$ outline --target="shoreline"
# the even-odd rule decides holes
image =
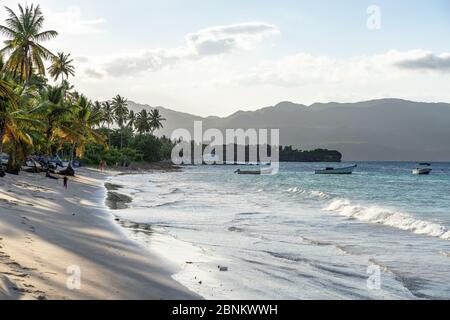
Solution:
[[[239,269],[239,264],[234,260],[205,248],[201,245],[179,238],[173,234],[163,225],[142,222],[125,217],[136,208],[131,204],[135,199],[133,193],[123,192],[129,187],[116,179],[122,180],[124,176],[133,176],[127,173],[109,177],[105,184],[107,192],[106,204],[115,218],[116,223],[121,227],[128,237],[143,246],[152,253],[175,266],[177,271],[172,275],[173,279],[206,300],[261,300],[263,296],[270,300],[270,296],[265,296],[255,290],[247,288],[243,292],[240,283],[240,279],[236,278],[236,273]],[[148,174],[165,172],[159,170],[144,173]]]
[[[47,179],[41,174],[31,174],[23,172],[20,176],[10,176],[0,179],[0,299],[49,300],[118,300],[122,299],[168,300],[201,299],[198,295],[184,287],[171,277],[176,271],[174,265],[148,250],[128,237],[122,227],[115,222],[113,214],[104,206],[105,196],[104,181],[112,174],[120,174],[120,172],[111,172],[101,173],[95,169],[83,169],[77,170],[77,177],[70,179],[67,192],[62,186],[62,178],[58,181]],[[80,285],[78,290],[76,276],[80,271]]]

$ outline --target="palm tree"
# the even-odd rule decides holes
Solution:
[[[28,120],[23,109],[19,108],[18,105],[20,97],[4,77],[0,81],[0,155],[3,153],[5,144],[9,146],[10,155],[8,165],[8,171],[18,173],[18,160],[23,160],[26,155],[26,147],[33,144],[32,138],[24,129],[24,123]],[[4,175],[2,167],[0,163],[0,174]]]
[[[65,79],[66,81],[70,75],[75,77],[75,70],[72,64],[74,59],[70,59],[70,54],[65,54],[62,52],[57,52],[57,56],[53,57],[52,61],[52,65],[48,68],[49,74],[57,81],[60,77],[63,84]]]
[[[148,113],[144,108],[142,111],[137,114],[136,119],[136,129],[139,134],[144,134],[150,132],[150,122],[149,118]]]
[[[103,109],[102,105],[99,101],[95,101],[93,105],[92,106],[92,113],[98,115],[97,119],[98,121],[98,123],[95,123],[96,128],[97,127],[101,127],[100,126],[103,121]]]
[[[61,138],[60,132],[64,130],[65,122],[71,114],[71,106],[64,101],[64,87],[56,87],[48,86],[42,94],[41,101],[37,107],[29,112],[34,115],[45,124],[45,128],[43,132],[45,139],[45,151],[47,155],[52,155],[52,147],[56,140]]]
[[[108,145],[111,146],[111,136],[110,125],[114,124],[115,120],[115,115],[114,108],[109,102],[105,102],[103,103],[102,112],[102,120],[103,126],[106,122],[108,129]]]
[[[99,101],[95,101],[92,107],[92,110],[95,112],[103,112],[102,109],[102,105]]]
[[[40,75],[45,75],[45,68],[43,60],[48,60],[53,58],[54,54],[40,44],[40,43],[54,38],[59,34],[55,31],[41,31],[45,20],[39,5],[35,7],[33,4],[24,8],[19,3],[19,15],[9,8],[5,7],[9,15],[6,21],[6,26],[0,25],[0,33],[10,38],[5,41],[5,47],[0,50],[0,54],[9,53],[9,58],[5,66],[6,69],[11,72],[14,78],[18,77],[28,85],[35,68]]]
[[[127,127],[131,128],[134,131],[135,126],[136,122],[136,115],[134,111],[132,110],[129,111],[128,120],[127,118],[128,122]]]
[[[128,118],[129,112],[127,105],[128,101],[124,98],[119,95],[117,95],[112,101],[112,105],[114,109],[115,118],[120,129],[121,140],[121,144],[120,147],[123,148],[123,130],[126,122]]]
[[[0,155],[2,154],[3,150],[4,141],[8,135],[16,131],[16,125],[14,119],[14,112],[17,111],[17,97],[15,93],[11,87],[6,81],[0,79]]]
[[[163,116],[161,115],[159,110],[157,109],[153,109],[150,113],[150,121],[151,133],[152,135],[155,131],[163,128],[163,126],[162,122],[167,120],[161,117]]]
[[[102,118],[102,113],[93,111],[92,103],[83,95],[80,96],[74,105],[72,105],[72,116],[66,120],[61,128],[60,133],[64,139],[72,144],[72,148],[70,158],[70,164],[68,170],[67,169],[68,174],[73,173],[72,164],[75,154],[79,157],[83,157],[86,145],[88,142],[99,143],[106,146],[105,137],[97,132],[95,128]]]

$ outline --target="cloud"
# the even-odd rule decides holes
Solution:
[[[144,50],[137,54],[117,57],[111,59],[108,62],[104,63],[104,69],[107,74],[115,77],[131,75],[135,75],[144,72],[149,71],[151,72],[159,70],[165,66],[176,63],[181,60],[190,60],[199,58],[195,54],[186,48],[181,48],[177,49],[166,49]]]
[[[280,34],[279,29],[274,25],[261,22],[246,22],[248,23],[233,24],[231,25],[219,26],[203,29],[197,32],[188,34],[186,37],[187,44],[195,49],[198,55],[216,55],[230,52],[236,49],[248,49],[254,44],[260,42],[265,38],[274,35]]]
[[[96,34],[105,32],[103,26],[107,21],[103,18],[99,18],[87,20],[82,18],[82,11],[80,7],[76,6],[71,6],[63,11],[58,12],[49,10],[45,10],[44,13],[46,17],[47,27],[53,29],[58,30],[59,34],[78,35]]]
[[[85,75],[89,77],[90,78],[98,79],[102,79],[104,76],[103,74],[93,69],[89,68],[84,71]]]
[[[75,61],[79,63],[80,64],[84,64],[89,62],[89,58],[84,56],[77,56],[79,57],[75,57]]]
[[[107,21],[103,18],[99,17],[90,19],[86,19],[84,13],[80,7],[75,5],[69,6],[62,10],[55,10],[51,8],[51,4],[47,1],[43,0],[27,0],[28,5],[40,5],[45,18],[44,28],[47,30],[51,29],[58,31],[62,35],[66,34],[69,35],[79,35],[96,34],[105,32],[104,26]],[[3,21],[8,17],[7,11],[2,9],[4,5],[12,9],[13,11],[18,12],[18,1],[15,0],[2,0],[0,7],[0,20]],[[23,5],[26,3],[23,1],[19,1]]]
[[[104,71],[109,75],[117,77],[121,76],[134,75],[145,72],[151,72],[159,70],[166,66],[175,64],[180,61],[192,61],[211,56],[220,56],[238,50],[247,50],[271,35],[275,35],[280,33],[279,29],[275,26],[264,22],[248,22],[244,23],[213,27],[200,30],[194,33],[190,33],[186,35],[185,42],[183,46],[176,48],[162,49],[144,50],[137,54],[119,56],[109,59],[103,66]]]
[[[345,58],[337,58],[329,56],[319,56],[303,53],[287,56],[280,59],[260,62],[248,72],[237,76],[237,83],[248,86],[259,85],[269,85],[279,87],[295,87],[313,84],[338,85],[343,82],[351,82],[363,84],[372,82],[376,79],[392,80],[410,76],[417,70],[450,71],[450,54],[435,55],[421,50],[414,50],[403,52],[392,50],[385,53],[367,56],[357,56]]]
[[[400,61],[396,62],[396,66],[403,69],[410,70],[430,71],[435,72],[450,72],[450,54],[446,53],[438,55],[432,53],[426,52],[422,53],[418,52],[415,57],[406,58]]]

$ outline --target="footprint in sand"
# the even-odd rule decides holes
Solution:
[[[30,224],[30,220],[28,218],[24,217],[22,217],[22,224],[28,227],[31,232],[34,233],[35,233],[35,228],[34,226]]]
[[[7,270],[2,270],[0,277],[0,295],[2,295],[15,299],[19,298],[24,295],[29,295],[31,298],[39,300],[46,300],[47,298],[45,292],[34,289],[36,288],[31,284],[27,283],[25,279],[29,279],[31,276],[30,271],[36,271],[36,269],[27,268],[12,260],[9,256],[4,254],[0,254],[0,260],[3,265],[7,267]]]

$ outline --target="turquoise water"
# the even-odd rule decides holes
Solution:
[[[312,163],[282,163],[280,174],[273,176],[246,176],[233,174],[237,167],[211,166],[190,167],[181,172],[115,177],[114,182],[124,185],[122,192],[132,195],[135,199],[131,208],[118,213],[122,218],[159,227],[174,237],[200,248],[210,256],[224,259],[232,271],[218,280],[226,284],[218,296],[233,298],[303,299],[450,299],[450,163],[434,163],[431,176],[415,176],[411,174],[414,163],[379,163],[358,163],[358,168],[352,176],[313,175],[314,170],[327,165]],[[212,298],[206,284],[201,288],[193,285],[195,279],[183,277],[184,284],[208,298]],[[367,283],[375,269],[380,271],[380,285],[375,288]]]

